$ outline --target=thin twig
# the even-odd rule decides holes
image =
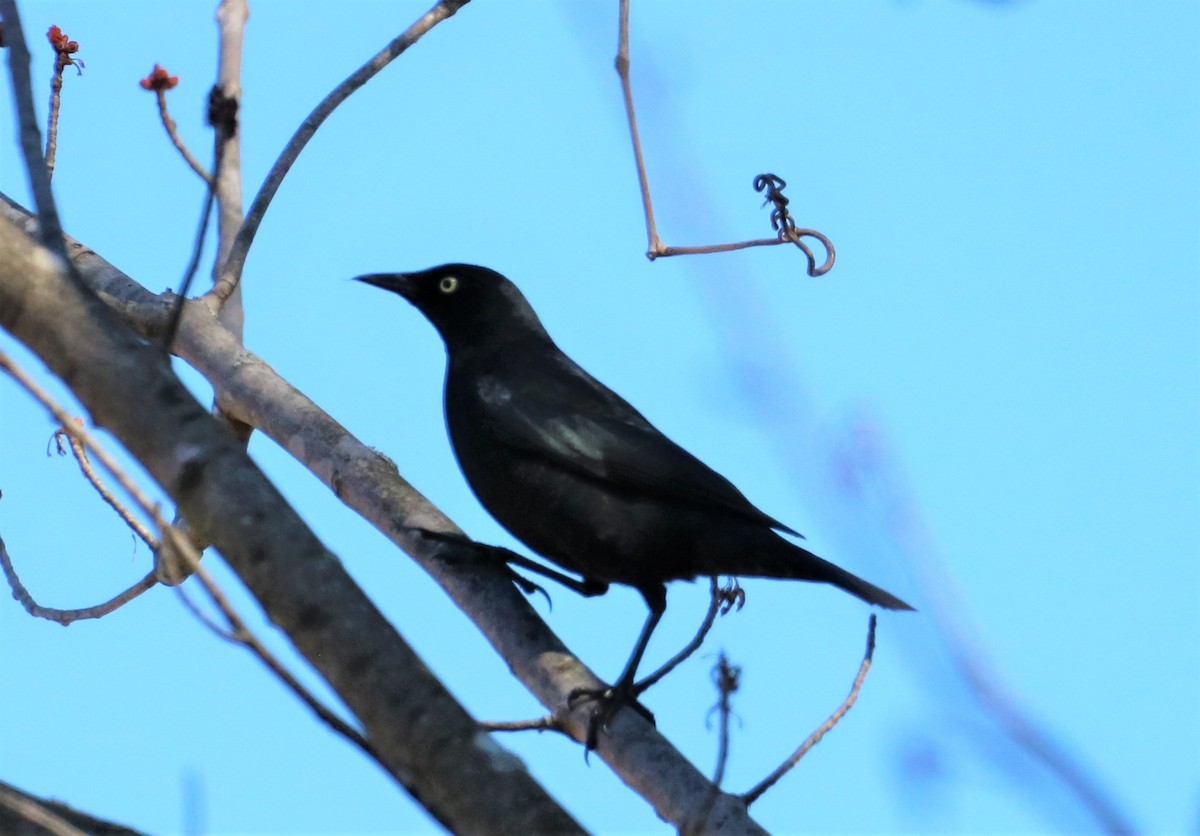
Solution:
[[[714,709],[718,714],[718,744],[717,761],[713,779],[714,790],[719,789],[723,781],[728,757],[729,731],[729,721],[732,713],[731,702],[732,695],[739,688],[741,671],[740,667],[731,664],[725,654],[721,652],[716,666],[713,672],[713,678],[718,690],[719,696],[718,704]]]
[[[55,206],[50,177],[46,167],[31,86],[30,57],[15,0],[0,0],[0,16],[3,20],[8,61],[20,128],[20,141],[31,191],[37,206],[40,242],[69,266],[61,223]]]
[[[706,615],[693,639],[678,653],[657,670],[645,678],[634,686],[634,693],[639,695],[654,685],[690,656],[700,647],[714,623],[718,612],[725,614],[736,604],[739,610],[744,602],[744,593],[734,580],[730,586],[722,588],[718,585],[717,577],[713,576],[710,580],[710,604]]]
[[[44,156],[48,175],[52,178],[54,169],[57,145],[57,133],[59,114],[61,105],[62,73],[62,66],[56,57],[55,69],[51,83],[51,95],[49,109],[46,146]]]
[[[809,275],[814,277],[823,275],[831,270],[836,256],[832,243],[824,234],[812,229],[799,228],[782,232],[778,238],[756,239],[747,241],[715,245],[693,246],[663,246],[651,259],[662,257],[730,252],[754,247],[779,245],[785,243],[794,243],[806,254],[808,264],[807,271]],[[826,260],[818,266],[810,249],[800,240],[802,236],[814,237],[821,241],[826,250]]]
[[[719,695],[717,704],[709,711],[709,722],[713,713],[718,713],[718,748],[713,780],[706,793],[705,799],[697,811],[686,823],[681,832],[687,836],[693,836],[708,832],[708,820],[721,793],[720,786],[723,781],[728,757],[729,731],[729,720],[732,715],[731,696],[739,688],[741,671],[740,667],[731,664],[723,651],[719,655],[717,665],[713,667],[712,676]]]
[[[81,450],[90,449],[121,485],[122,489],[144,507],[148,502],[140,493],[136,485],[121,472],[115,461],[96,444],[82,424],[76,421],[2,351],[0,351],[0,369],[6,372],[58,420],[73,446],[79,443]],[[0,561],[15,598],[33,615],[66,625],[74,621],[101,617],[117,609],[155,585],[156,581],[153,572],[123,592],[103,604],[81,609],[65,610],[43,607],[36,602],[21,583],[0,540]],[[76,452],[81,468],[109,503],[121,513],[119,506],[95,476],[94,471],[89,475],[90,463],[85,467],[86,456]],[[136,522],[123,514],[127,522],[137,530]],[[152,537],[147,542],[154,543]]]
[[[208,231],[209,221],[216,198],[216,185],[220,179],[224,163],[223,152],[229,134],[236,131],[237,100],[226,97],[220,88],[214,86],[210,91],[208,103],[207,120],[214,129],[214,153],[213,174],[208,181],[200,222],[195,236],[193,250],[178,290],[162,339],[163,350],[170,353],[181,321],[189,290],[198,269]]]
[[[81,422],[76,421],[43,389],[27,375],[4,353],[0,350],[0,370],[5,371],[37,401],[53,415],[67,435],[93,454],[118,483],[129,498],[149,516],[157,521],[159,517],[158,506],[149,499],[103,447],[94,439]]]
[[[543,717],[530,720],[516,721],[480,721],[478,724],[481,730],[491,732],[546,731],[557,731],[568,734],[568,730],[558,714],[549,714]]]
[[[620,78],[625,108],[630,131],[645,216],[648,242],[648,257],[652,260],[659,255],[673,254],[664,252],[665,248],[658,237],[635,113],[629,71],[630,66],[628,42],[629,20],[629,0],[619,0],[619,41],[615,67]]]
[[[54,434],[58,441],[60,455],[64,452],[61,445],[61,437],[66,437],[67,443],[85,477],[103,499],[131,529],[136,535],[152,549],[158,549],[158,541],[132,512],[121,503],[106,486],[92,467],[82,444],[64,429],[60,429]],[[75,423],[81,423],[81,419],[76,418]]]
[[[832,715],[817,729],[812,733],[790,757],[759,784],[741,796],[742,800],[748,807],[787,773],[839,722],[855,703],[873,659],[877,619],[875,614],[871,614],[869,621],[866,650],[858,672],[848,696]]]
[[[729,747],[729,722],[732,715],[731,699],[733,693],[739,688],[741,671],[740,667],[730,664],[724,652],[721,652],[713,672],[714,683],[717,687],[719,696],[717,705],[712,709],[718,713],[718,745],[717,758],[712,785],[695,821],[701,826],[694,829],[698,832],[702,832],[719,795],[727,764]]]
[[[58,404],[0,350],[0,368],[6,371],[59,421],[65,431],[99,459],[123,488],[155,523],[162,533],[162,548],[170,548],[181,556],[202,583],[209,595],[227,619],[237,640],[253,651],[270,670],[326,723],[373,758],[379,761],[379,754],[364,737],[325,707],[287,671],[248,629],[200,563],[200,558],[195,548],[181,531],[167,523],[156,504],[152,503],[104,449],[99,446],[83,426],[74,422]],[[11,565],[5,558],[4,565],[6,576],[11,572]]]
[[[219,638],[233,644],[244,646],[243,642],[229,630],[219,625],[193,601],[181,584],[174,587],[181,602],[197,620]]]
[[[245,624],[206,569],[200,564],[200,557],[191,542],[158,514],[156,521],[163,531],[164,541],[181,555],[195,577],[199,579],[210,598],[218,608],[229,624],[231,638],[252,651],[285,686],[331,728],[378,762],[381,756],[368,740],[323,704],[281,664]]]
[[[179,77],[170,75],[161,65],[155,64],[153,70],[138,83],[142,88],[155,93],[161,122],[171,142],[186,162],[201,179],[211,186],[212,177],[185,145],[178,133],[176,124],[169,114],[166,99],[166,92],[178,85]]]
[[[282,182],[299,155],[320,126],[338,106],[436,25],[456,13],[469,0],[441,0],[403,33],[391,42],[326,96],[309,115],[291,138],[272,167],[248,211],[212,292],[222,302],[231,296],[239,281],[249,250],[266,211]]]
[[[820,276],[832,269],[835,259],[834,247],[828,237],[815,230],[797,227],[786,211],[787,198],[776,204],[776,210],[772,217],[772,226],[778,233],[775,238],[750,240],[725,244],[694,246],[669,246],[663,244],[657,232],[650,191],[635,113],[630,76],[629,41],[629,0],[619,0],[619,39],[615,67],[619,76],[634,155],[646,223],[647,241],[647,258],[652,261],[661,257],[707,254],[729,252],[753,247],[774,246],[786,243],[794,243],[806,255],[808,276]],[[820,241],[826,252],[826,259],[819,267],[811,250],[803,241],[803,237],[813,237]],[[768,180],[777,182],[780,190],[786,183],[773,175],[765,174],[755,178],[755,189],[761,191],[760,183]],[[774,202],[774,194],[768,194],[768,200]]]
[[[66,626],[76,621],[100,618],[120,608],[157,584],[157,579],[153,571],[136,583],[108,601],[91,607],[72,609],[59,609],[39,605],[19,579],[2,538],[0,538],[0,566],[12,591],[13,598],[19,602],[31,616],[52,621]]]
[[[4,352],[0,351],[0,369],[6,372],[51,414],[69,436],[78,441],[93,454],[115,479],[128,496],[150,516],[157,516],[156,505],[150,501],[137,485],[124,471],[111,455],[98,443],[82,423],[78,423],[43,389],[19,367]]]
[[[207,184],[212,184],[212,176],[192,154],[178,134],[176,124],[168,112],[164,90],[157,90],[156,96],[161,120],[170,140],[192,170]]]
[[[61,92],[63,85],[63,72],[67,66],[76,66],[77,72],[81,73],[82,60],[78,62],[70,56],[79,50],[78,43],[69,39],[57,25],[51,27],[47,34],[48,39],[56,54],[54,70],[51,82],[51,95],[49,109],[45,160],[48,176],[52,177],[55,164],[58,124],[61,105]]]
[[[787,183],[781,178],[769,172],[756,176],[753,185],[757,192],[765,192],[764,206],[768,203],[775,205],[770,217],[771,226],[777,231],[781,243],[792,242],[806,255],[808,275],[814,277],[823,275],[831,270],[837,257],[832,243],[828,237],[816,230],[797,227],[796,223],[788,209],[789,199],[782,194]],[[813,253],[804,240],[805,237],[813,237],[821,242],[826,252],[825,262],[818,267]]]

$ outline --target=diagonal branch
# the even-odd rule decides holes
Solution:
[[[191,571],[200,581],[209,597],[222,613],[230,627],[229,634],[219,630],[220,635],[248,649],[302,702],[323,722],[374,760],[383,763],[383,757],[368,740],[315,697],[266,647],[248,627],[208,572],[201,566],[199,554],[191,542],[159,515],[158,522],[167,543],[181,555]],[[182,599],[201,620],[208,624],[207,619],[190,603],[179,587]]]
[[[212,176],[195,157],[179,135],[176,122],[170,115],[166,99],[166,92],[178,83],[178,77],[170,76],[156,63],[154,70],[141,83],[144,89],[150,90],[155,93],[160,120],[169,139],[189,167],[210,187],[212,186]]]
[[[262,431],[306,467],[342,501],[411,555],[476,625],[521,682],[552,712],[560,711],[573,689],[598,687],[603,684],[564,647],[510,581],[508,571],[467,548],[448,560],[444,542],[417,534],[421,531],[461,532],[440,510],[433,506],[399,475],[394,464],[360,441],[224,331],[201,302],[191,302],[185,314],[177,343],[180,356],[210,381],[235,416]],[[660,817],[678,825],[689,820],[709,796],[711,782],[643,719],[632,712],[619,712],[595,754],[605,760],[627,785],[651,803]],[[147,339],[155,340],[161,331],[169,303],[144,289],[86,247],[72,241],[70,246],[80,272],[111,308]],[[762,832],[735,797],[722,792],[707,823],[711,832]],[[585,740],[588,716],[584,706],[566,718],[567,732],[577,741]],[[0,215],[29,227],[28,215],[13,203],[0,200]],[[0,313],[4,308],[0,281]]]
[[[19,135],[26,171],[37,208],[39,223],[38,238],[50,252],[66,261],[66,253],[61,223],[55,206],[50,177],[42,151],[42,145],[31,88],[30,57],[15,0],[0,0],[0,17],[3,23],[5,44],[20,130]]]
[[[454,14],[470,0],[439,0],[436,4],[418,20],[329,93],[308,116],[293,135],[268,174],[245,217],[229,252],[220,267],[220,274],[212,292],[221,301],[227,300],[237,287],[249,250],[266,211],[283,181],[300,154],[320,126],[338,106],[439,23]]]
[[[116,823],[95,817],[54,800],[43,799],[24,792],[9,784],[0,781],[0,833],[30,836],[45,834],[56,836],[141,836],[140,832]]]
[[[101,497],[139,538],[152,549],[158,549],[159,542],[134,515],[107,487],[92,467],[85,448],[80,439],[70,433],[65,426],[55,433],[56,441],[61,436],[66,436],[67,444],[78,464],[83,475]],[[0,353],[0,367],[11,372],[14,367],[10,359]],[[48,405],[48,401],[44,400],[28,386],[25,387],[44,405]],[[63,454],[62,443],[59,439],[59,454]],[[81,419],[76,418],[75,422],[80,423]]]
[[[789,758],[761,782],[740,797],[748,807],[776,783],[802,759],[829,731],[833,729],[854,705],[872,663],[874,650],[877,618],[874,612],[869,619],[866,650],[858,672],[848,695],[843,702],[826,721],[811,734]]]
[[[84,427],[81,421],[67,421],[59,432],[65,435],[85,475],[123,519],[134,528],[147,543],[157,550],[160,544],[103,486],[90,466],[87,451],[91,450],[138,504],[142,511],[156,522],[162,535],[162,545],[181,557],[191,573],[196,575],[231,627],[231,633],[224,635],[248,649],[327,725],[375,760],[382,761],[379,752],[357,731],[326,707],[287,670],[254,634],[237,613],[206,570],[200,566],[199,553],[187,537],[162,517],[157,506],[137,490],[136,484]],[[37,605],[21,583],[0,539],[0,563],[16,597],[32,615],[55,620],[65,625],[83,618],[99,618],[157,584],[157,571],[152,571],[141,582],[104,605],[76,611],[51,610]],[[66,411],[6,356],[0,351],[0,368],[9,373],[29,394],[58,419],[67,415]]]
[[[278,625],[357,717],[388,772],[446,828],[455,832],[484,830],[485,814],[516,832],[579,831],[579,825],[555,803],[512,756],[495,745],[481,747],[475,723],[419,659],[249,458],[241,445],[216,423],[170,370],[169,361],[155,345],[129,332],[91,291],[68,280],[29,238],[8,223],[0,223],[0,324],[32,350],[62,379],[98,423],[111,431],[172,498],[200,537],[212,542]]]

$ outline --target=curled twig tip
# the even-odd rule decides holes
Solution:
[[[834,247],[828,237],[815,230],[797,227],[794,219],[788,209],[789,199],[782,193],[787,184],[783,179],[771,173],[764,173],[755,177],[753,184],[755,190],[765,194],[764,207],[769,203],[774,205],[770,218],[772,227],[777,233],[780,241],[794,243],[805,255],[807,262],[807,272],[809,276],[815,277],[823,275],[832,269],[836,257]],[[826,257],[822,265],[817,264],[815,256],[803,239],[807,237],[819,240],[826,252]]]

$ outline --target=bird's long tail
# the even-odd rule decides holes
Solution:
[[[892,610],[915,610],[912,606],[888,592],[831,563],[815,558],[825,565],[818,567],[817,577],[812,579],[832,584],[871,604]]]
[[[752,547],[741,552],[745,561],[742,569],[731,574],[801,580],[831,584],[871,604],[893,610],[915,610],[912,606],[888,592],[786,540],[771,532],[769,540],[759,539],[759,548]]]

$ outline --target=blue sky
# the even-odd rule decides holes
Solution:
[[[773,832],[1094,830],[1094,824],[980,712],[949,664],[935,625],[945,618],[972,640],[971,655],[1081,763],[1143,831],[1196,830],[1200,803],[1200,101],[1200,7],[1191,2],[969,2],[724,3],[634,0],[632,48],[635,91],[661,235],[671,245],[764,236],[768,217],[750,183],[763,170],[784,176],[798,223],[824,230],[839,248],[833,273],[810,280],[797,253],[780,248],[649,262],[615,72],[616,3],[472,2],[352,98],[323,128],[282,187],[246,265],[247,345],[363,440],[392,456],[404,475],[478,540],[514,545],[471,497],[445,440],[440,403],[443,351],[433,330],[405,304],[346,281],[355,274],[467,260],[497,268],[518,282],[562,347],[770,513],[805,533],[815,551],[917,603],[922,613],[881,617],[876,663],[854,712],[752,811]],[[155,833],[182,832],[192,805],[209,833],[380,833],[433,827],[380,771],[315,722],[249,655],[214,638],[164,589],[101,621],[59,628],[0,601],[0,778]],[[154,291],[174,285],[185,267],[202,191],[161,134],[151,96],[136,85],[157,61],[183,79],[169,99],[182,134],[198,153],[209,146],[200,118],[216,55],[210,3],[21,3],[28,37],[57,24],[80,43],[87,70],[66,80],[55,187],[68,231]],[[867,610],[831,588],[751,580],[745,610],[720,621],[702,652],[646,697],[664,732],[705,771],[716,756],[709,671],[720,648],[744,669],[726,785],[740,791],[759,780],[841,701],[861,656]],[[48,606],[81,606],[104,599],[146,572],[149,559],[85,486],[69,460],[46,456],[50,421],[0,379],[0,530],[29,587]],[[250,451],[403,634],[475,715],[493,720],[537,715],[541,710],[432,582],[265,438]],[[297,124],[329,89],[425,10],[423,4],[272,2],[255,4],[247,31],[242,119],[247,200]],[[667,830],[604,766],[556,735],[503,737],[587,828],[602,832]],[[617,676],[644,616],[641,598],[626,589],[586,602],[556,590],[549,624],[601,676]],[[650,656],[665,659],[689,634],[705,608],[703,585],[676,584]],[[0,190],[27,201],[7,107],[0,121]],[[275,648],[286,647],[226,572],[220,574]],[[41,370],[9,337],[0,346]],[[34,78],[49,80],[48,47]]]

